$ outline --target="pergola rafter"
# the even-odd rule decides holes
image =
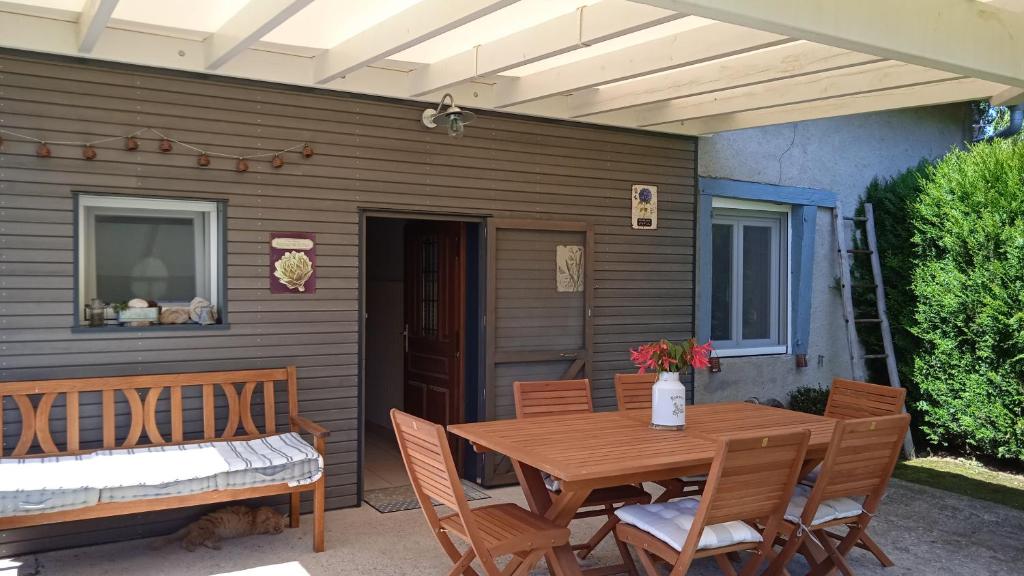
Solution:
[[[667,132],[700,134],[853,113],[981,99],[1003,106],[1024,101],[1024,0],[932,0],[926,4],[867,0],[855,2],[805,3],[777,0],[399,0],[377,4],[350,0],[250,0],[224,13],[183,14],[171,3],[119,4],[117,0],[87,0],[80,13],[39,0],[0,0],[0,47],[69,55],[328,89],[434,102],[445,92],[452,92],[461,106]],[[355,11],[361,24],[333,33],[339,15]]]

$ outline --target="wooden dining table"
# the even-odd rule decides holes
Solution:
[[[715,453],[716,439],[727,435],[757,432],[767,433],[809,429],[811,436],[804,468],[807,472],[822,460],[830,442],[835,424],[833,419],[765,406],[745,403],[716,403],[687,406],[685,431],[654,430],[649,427],[650,409],[503,420],[450,425],[448,431],[469,441],[478,452],[497,452],[511,460],[530,509],[561,526],[567,526],[592,490],[620,485],[663,480],[708,472]],[[548,557],[548,564],[555,575],[579,575],[584,573],[569,545],[555,549]],[[542,472],[561,479],[561,491],[552,495],[545,487]],[[588,574],[608,573],[599,569],[589,569]]]

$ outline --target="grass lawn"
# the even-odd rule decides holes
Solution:
[[[969,460],[937,457],[926,457],[898,464],[894,476],[899,479],[948,491],[979,499],[993,502],[1024,511],[1024,476],[993,470],[979,463]]]

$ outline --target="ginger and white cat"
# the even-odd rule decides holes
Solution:
[[[286,517],[269,507],[229,506],[207,514],[178,531],[155,542],[153,547],[158,548],[175,541],[180,541],[183,548],[189,551],[193,551],[202,546],[216,550],[221,549],[221,540],[261,534],[279,534],[285,529]]]

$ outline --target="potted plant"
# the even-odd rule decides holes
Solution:
[[[677,343],[663,339],[658,342],[652,342],[631,350],[631,359],[641,374],[653,371],[659,372],[659,377],[652,389],[652,412],[651,427],[657,429],[683,430],[685,426],[686,389],[679,376],[695,369],[709,368],[709,357],[712,350],[711,341],[699,346],[694,337]]]

